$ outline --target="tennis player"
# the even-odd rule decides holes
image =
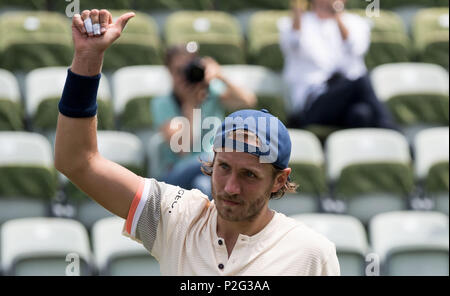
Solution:
[[[285,192],[293,192],[297,186],[288,180],[291,170],[288,166],[291,149],[291,142],[286,127],[266,110],[240,110],[228,116],[214,135],[214,160],[203,164],[204,173],[211,175],[213,201],[197,189],[188,190],[138,176],[121,166],[102,157],[98,152],[96,126],[96,99],[104,52],[119,36],[134,13],[126,13],[113,22],[111,15],[107,10],[98,11],[94,9],[73,17],[72,29],[75,51],[72,65],[68,71],[65,87],[59,105],[59,113],[55,146],[55,167],[98,203],[111,212],[125,219],[124,233],[142,244],[159,261],[162,275],[339,275],[340,271],[334,244],[305,225],[268,208],[268,199],[281,197]]]

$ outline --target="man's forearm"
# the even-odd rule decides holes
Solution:
[[[58,120],[55,143],[55,166],[62,172],[67,175],[87,167],[87,163],[97,152],[97,120],[95,116],[96,104],[90,104],[92,110],[89,116],[81,114],[75,114],[85,112],[80,109],[79,112],[75,112],[68,103],[64,103],[68,96],[75,96],[71,100],[75,99],[77,104],[85,101],[95,103],[97,93],[96,86],[98,86],[98,78],[93,78],[101,72],[103,54],[81,54],[76,52],[73,61],[71,68],[71,72],[84,77],[71,77],[74,75],[69,73],[62,99],[60,105],[60,113]],[[87,81],[77,81],[77,85],[73,87],[74,79],[80,78]]]
[[[101,72],[104,53],[89,53],[91,52],[79,53],[75,52],[71,67],[71,71],[76,74],[86,76],[93,76],[97,75]]]

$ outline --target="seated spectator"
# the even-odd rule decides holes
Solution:
[[[167,145],[161,160],[167,168],[165,182],[188,189],[197,188],[206,194],[210,193],[210,178],[201,173],[199,157],[204,161],[208,160],[208,154],[202,145],[201,151],[193,151],[193,142],[200,139],[193,137],[197,134],[202,139],[210,130],[193,131],[194,125],[194,109],[201,109],[201,121],[207,117],[215,117],[221,120],[225,117],[225,109],[233,110],[252,107],[256,105],[256,96],[251,92],[236,86],[223,77],[220,66],[215,60],[209,57],[199,58],[195,52],[188,51],[186,45],[179,45],[168,49],[166,53],[165,62],[173,81],[173,91],[169,94],[151,100],[151,107],[155,126],[163,135]],[[169,145],[172,137],[184,132],[186,128],[190,128],[188,140],[188,151],[174,152]],[[171,124],[172,119],[181,116],[188,120],[189,125],[183,125]],[[199,128],[201,129],[201,122],[197,122]],[[184,143],[176,143],[182,147]],[[181,138],[181,142],[187,138]]]
[[[390,114],[386,108],[377,98],[372,87],[364,61],[364,57],[370,45],[370,25],[362,18],[356,15],[343,12],[345,1],[335,0],[312,0],[308,2],[312,9],[306,12],[305,1],[296,1],[293,6],[293,17],[292,22],[283,22],[279,24],[280,34],[280,44],[285,60],[283,76],[289,87],[293,107],[288,122],[288,127],[295,128],[303,128],[313,124],[334,126],[346,128],[367,127],[373,127],[397,129]]]

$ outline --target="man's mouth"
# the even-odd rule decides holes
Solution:
[[[222,199],[224,203],[225,204],[231,206],[235,206],[240,204],[239,202],[223,199]]]

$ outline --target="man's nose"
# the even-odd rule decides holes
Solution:
[[[240,187],[241,189],[240,184],[238,178],[236,174],[233,174],[227,179],[224,190],[227,194],[232,195],[240,194],[241,192]]]

